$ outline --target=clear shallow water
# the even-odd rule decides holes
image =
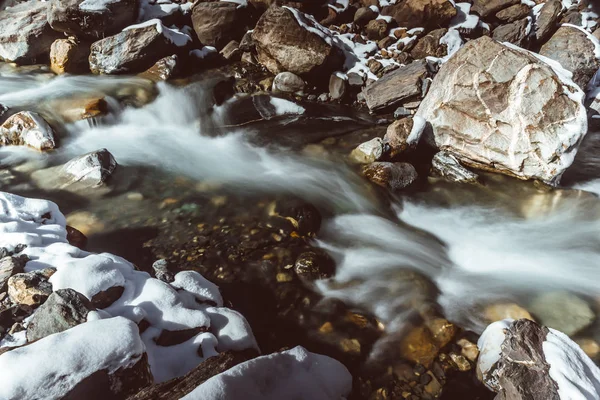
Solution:
[[[318,284],[323,293],[363,306],[374,313],[392,331],[400,330],[404,322],[424,304],[438,304],[449,319],[477,332],[483,329],[482,306],[495,301],[515,301],[525,306],[538,294],[546,291],[565,290],[581,295],[593,305],[600,297],[600,203],[594,194],[567,189],[553,191],[499,176],[485,176],[486,185],[478,187],[439,182],[394,198],[391,205],[380,199],[360,177],[337,156],[312,156],[286,149],[266,148],[255,145],[249,127],[221,128],[230,115],[247,111],[238,98],[216,107],[201,84],[194,92],[161,84],[156,101],[141,108],[121,108],[119,101],[123,96],[148,95],[148,84],[136,78],[64,77],[51,79],[43,75],[8,76],[0,71],[0,103],[13,108],[37,110],[60,126],[60,147],[53,153],[43,154],[19,148],[0,148],[0,166],[25,171],[59,164],[73,157],[106,147],[126,169],[141,166],[188,178],[192,182],[217,182],[229,190],[244,193],[290,193],[311,201],[332,216],[325,221],[318,243],[336,258],[338,265],[335,279]],[[56,108],[56,99],[99,94],[106,93],[112,112],[108,117],[64,125]],[[567,182],[575,187],[599,193],[600,186],[600,161],[595,157],[596,139],[593,134],[586,142]],[[262,128],[281,136],[304,125],[307,116],[288,114],[278,116]],[[148,183],[142,187],[132,174],[128,184],[150,198],[160,197]],[[347,116],[331,114],[329,124],[348,124]],[[85,206],[93,210],[104,199],[92,201]]]

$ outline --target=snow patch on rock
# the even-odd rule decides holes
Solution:
[[[139,24],[129,26],[123,29],[123,31],[150,27],[154,26],[156,28],[157,32],[161,34],[177,47],[183,47],[193,40],[189,35],[182,32],[177,28],[173,27],[171,28],[165,27],[159,19],[155,18]]]

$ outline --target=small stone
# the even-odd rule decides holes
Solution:
[[[525,309],[517,304],[513,303],[497,303],[486,306],[484,311],[484,315],[487,321],[492,322],[499,321],[505,319],[525,319],[534,320],[530,313]]]
[[[400,345],[400,353],[402,357],[410,361],[429,367],[435,359],[438,353],[439,348],[430,331],[426,326],[421,326],[411,329],[402,339]]]
[[[464,356],[456,354],[457,353],[450,353],[450,357],[458,367],[459,371],[463,372],[468,371],[472,368],[471,364],[469,362]]]
[[[396,43],[396,40],[393,38],[389,36],[387,36],[382,39],[378,41],[378,48],[381,49],[385,49],[391,46]]]
[[[329,94],[332,100],[339,100],[343,98],[346,93],[348,84],[348,80],[346,76],[341,76],[335,73],[330,76],[329,85]]]
[[[457,158],[451,154],[446,152],[440,151],[433,156],[432,163],[432,171],[433,175],[442,177],[452,182],[469,183],[474,183],[478,182],[479,176],[461,165]]]
[[[357,10],[354,16],[354,22],[357,26],[362,27],[366,26],[369,22],[375,19],[376,19],[377,15],[370,7],[362,7]]]
[[[393,115],[395,119],[401,119],[412,115],[411,111],[407,109],[404,107],[400,106],[394,111]]]
[[[434,339],[440,348],[444,347],[452,341],[458,330],[456,326],[447,320],[443,318],[434,318],[426,321],[426,325],[432,334]]]
[[[345,338],[341,340],[340,345],[342,349],[345,353],[350,353],[358,355],[361,351],[361,346],[360,342],[356,339],[353,339]]]
[[[570,336],[574,335],[589,326],[595,319],[595,315],[589,304],[584,300],[577,296],[567,292],[549,292],[541,295],[534,299],[530,306],[532,312],[539,320],[541,324],[560,331]]]
[[[535,36],[538,42],[543,42],[547,40],[550,35],[554,32],[563,10],[563,6],[561,0],[548,0],[542,7],[535,22]]]
[[[270,90],[273,86],[274,81],[274,77],[267,77],[259,82],[259,86],[262,90],[266,91]]]
[[[290,72],[281,72],[274,77],[273,84],[273,92],[292,93],[302,93],[305,87],[305,83],[303,79],[296,75]]]
[[[244,35],[240,41],[239,46],[239,50],[242,52],[250,52],[254,51],[255,47],[255,45],[254,41],[252,37],[252,33],[253,32],[249,31],[244,34]]]
[[[365,84],[366,80],[365,76],[360,74],[356,72],[350,72],[347,74],[348,80],[348,84],[351,86],[357,86],[361,87]]]
[[[574,341],[579,345],[586,355],[592,359],[597,359],[600,354],[600,346],[596,340],[589,338],[581,338]]]
[[[375,162],[364,167],[362,171],[363,175],[376,184],[394,191],[400,190],[405,188],[412,184],[418,177],[416,170],[411,164],[407,163]]]
[[[13,115],[0,126],[0,145],[25,145],[40,151],[53,150],[55,146],[54,131],[42,117],[36,113],[27,111],[23,111]]]
[[[414,48],[410,52],[412,58],[416,60],[428,57],[444,57],[447,53],[447,46],[440,44],[440,40],[447,32],[446,27],[432,31],[420,39],[418,41]]]
[[[436,398],[439,397],[442,392],[443,386],[431,371],[427,371],[427,375],[431,376],[431,380],[425,387],[425,391],[429,394]]]
[[[62,168],[61,173],[70,181],[75,182],[79,185],[83,184],[87,187],[99,186],[105,184],[117,167],[117,163],[112,154],[106,149],[101,149],[86,154],[69,161]]]
[[[144,78],[156,83],[157,82],[166,81],[170,79],[176,72],[178,65],[178,58],[175,54],[161,59],[148,69],[137,76]]]
[[[277,282],[282,283],[289,282],[293,281],[293,275],[290,274],[285,272],[279,272],[281,273],[277,273],[276,278]]]
[[[516,45],[520,47],[524,47],[528,34],[529,19],[525,18],[505,25],[501,25],[494,29],[492,36],[493,39],[499,42],[509,42]]]
[[[167,283],[172,283],[175,279],[174,275],[168,268],[168,264],[167,260],[163,259],[159,259],[152,264],[152,267],[155,273],[156,278]]]
[[[8,294],[12,302],[20,305],[33,306],[37,306],[44,302],[52,292],[52,285],[48,280],[49,276],[53,273],[54,269],[52,269],[52,272],[44,270],[16,274],[9,278],[8,283]]]
[[[386,21],[382,19],[377,19],[369,21],[365,28],[365,32],[368,39],[376,41],[382,39],[387,35],[388,29],[388,25]]]
[[[253,65],[257,65],[258,64],[256,59],[254,55],[250,52],[244,52],[242,55],[241,60],[242,62]]]
[[[138,192],[131,192],[127,194],[127,199],[133,201],[140,201],[144,200],[144,196],[142,193]]]
[[[368,141],[361,144],[350,153],[349,158],[352,162],[359,164],[369,164],[374,162],[380,159],[383,153],[383,142],[381,138],[376,137]]]
[[[318,254],[315,252],[311,251],[309,252],[305,252],[299,255],[294,264],[294,270],[300,279],[310,281],[329,278],[335,273],[335,265],[333,260],[324,254]]]
[[[387,129],[383,141],[387,155],[392,159],[416,147],[416,143],[412,140],[409,144],[409,139],[414,126],[414,122],[413,118],[404,118],[393,122]]]
[[[242,51],[241,53],[239,41],[231,40],[220,52],[220,54],[228,61],[237,61],[241,59]]]
[[[473,362],[475,362],[476,361],[479,354],[479,350],[476,344],[473,343],[466,339],[463,338],[459,340],[458,339],[457,343],[461,348],[461,355],[465,357],[469,360]]]
[[[22,273],[25,265],[28,260],[28,256],[21,256],[17,257],[9,256],[4,256],[0,261],[0,292],[4,292],[7,288],[7,284],[10,277],[16,274]]]
[[[91,298],[91,302],[93,306],[99,309],[107,308],[120,298],[123,293],[125,289],[123,286],[114,286],[102,291],[98,292]]]

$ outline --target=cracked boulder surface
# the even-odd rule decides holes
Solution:
[[[521,179],[536,179],[553,184],[557,183],[564,171],[571,165],[578,145],[587,131],[587,118],[582,101],[584,94],[575,84],[563,77],[563,69],[555,69],[528,52],[495,41],[484,36],[465,45],[455,56],[442,66],[417,114],[426,120],[434,136],[437,147],[454,155],[465,165],[508,175]]]

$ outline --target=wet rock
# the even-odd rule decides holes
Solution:
[[[125,288],[121,286],[115,286],[106,290],[96,293],[90,300],[92,304],[95,308],[101,309],[109,307],[111,305],[122,296]]]
[[[66,225],[67,236],[67,240],[70,244],[83,250],[85,249],[87,242],[87,237],[80,231],[73,227]]]
[[[335,272],[335,263],[327,254],[311,251],[309,252],[305,252],[299,255],[294,264],[294,271],[299,278],[306,281],[312,281],[329,278],[333,276]]]
[[[425,60],[419,60],[399,68],[392,72],[385,75],[380,79],[366,87],[363,92],[368,107],[370,111],[376,111],[397,105],[403,101],[411,99],[420,95],[421,91],[422,80],[428,75],[427,64]]]
[[[156,261],[151,265],[155,273],[156,278],[164,282],[169,283],[173,282],[175,278],[173,273],[168,269],[168,263],[166,259],[161,259]]]
[[[473,5],[471,9],[472,12],[484,18],[496,13],[504,9],[514,5],[520,3],[520,0],[474,0]]]
[[[478,180],[478,175],[462,166],[458,160],[451,154],[443,151],[435,154],[432,160],[432,171],[434,175],[442,177],[452,182],[469,183],[476,183]]]
[[[526,18],[509,24],[499,26],[494,30],[492,35],[493,39],[502,42],[509,42],[516,45],[520,47],[525,47],[525,42],[527,38],[528,34],[528,28],[529,22]]]
[[[71,38],[69,39],[59,39],[53,42],[50,51],[50,67],[53,72],[58,75],[66,73],[84,73],[89,71],[89,66],[88,59],[90,51],[88,45],[80,43]]]
[[[25,265],[28,260],[28,256],[21,256],[17,257],[9,256],[0,259],[0,292],[5,292],[7,289],[7,284],[10,277],[18,273],[22,273]]]
[[[311,236],[319,232],[321,226],[322,218],[317,208],[311,204],[298,200],[283,200],[276,203],[274,208],[270,213],[270,215],[282,218],[289,224],[291,224],[292,229],[302,235]]]
[[[426,57],[444,57],[447,53],[446,45],[440,44],[440,40],[447,32],[447,28],[443,28],[439,29],[436,29],[420,39],[410,53],[413,59],[423,59]]]
[[[406,0],[408,1],[399,2],[393,5],[383,7],[381,14],[392,16],[400,27],[405,27],[409,29],[420,27],[424,27],[427,31],[438,27],[447,26],[448,22],[456,15],[457,12],[451,1],[445,0]]]
[[[583,338],[575,340],[578,346],[583,350],[586,355],[592,359],[597,359],[600,354],[600,344],[596,340],[589,338]]]
[[[12,302],[19,305],[33,306],[37,306],[44,302],[52,292],[52,285],[48,280],[54,271],[53,269],[46,269],[46,270],[23,273],[16,274],[9,278],[8,283],[8,294]]]
[[[352,162],[359,164],[369,164],[378,160],[382,157],[383,151],[383,142],[381,138],[377,137],[361,144],[350,153],[349,158]]]
[[[32,342],[52,334],[64,331],[70,328],[83,323],[87,321],[88,313],[95,309],[86,297],[72,289],[61,289],[52,293],[44,303],[35,312],[27,327],[26,337],[28,342]]]
[[[48,3],[37,1],[29,1],[20,3],[4,10],[0,11],[0,52],[0,61],[23,63],[43,62],[47,59],[52,42],[60,36],[57,32],[53,31],[47,21]]]
[[[82,232],[84,235],[89,236],[93,234],[102,232],[105,230],[105,226],[103,222],[94,214],[89,212],[83,211],[77,211],[66,216],[68,225],[73,227]]]
[[[549,292],[536,297],[530,305],[530,310],[539,320],[544,325],[561,331],[570,336],[575,334],[589,326],[595,319],[595,315],[589,304],[579,297],[567,292]]]
[[[248,11],[246,7],[239,7],[238,3],[221,1],[215,2],[201,2],[196,4],[192,11],[192,24],[198,38],[203,45],[215,47],[220,50],[233,40],[240,40],[246,31],[248,22]]]
[[[24,145],[40,151],[51,150],[55,148],[54,131],[43,118],[37,113],[27,111],[23,111],[13,115],[0,126],[0,145]]]
[[[231,40],[220,52],[224,59],[228,61],[239,61],[241,58],[241,53],[240,46],[238,42],[234,40]]]
[[[339,75],[335,73],[330,76],[329,85],[329,94],[332,100],[339,100],[343,98],[346,93],[348,85],[348,81],[347,77]]]
[[[170,55],[172,56],[165,57],[159,60],[151,67],[137,76],[147,79],[153,82],[167,81],[175,74],[178,67],[178,59],[177,55]]]
[[[485,307],[484,312],[484,316],[489,323],[506,319],[525,319],[534,320],[530,313],[524,308],[515,303],[494,303],[496,304],[491,304]]]
[[[401,341],[400,346],[400,353],[403,358],[422,365],[429,368],[437,356],[440,348],[438,344],[434,339],[432,334],[426,326],[418,326],[408,331]]]
[[[467,43],[449,61],[442,65],[416,115],[426,120],[431,126],[436,145],[439,149],[452,153],[462,164],[514,176],[521,179],[538,179],[552,183],[557,182],[564,171],[571,163],[578,144],[587,131],[585,110],[581,102],[583,94],[578,88],[565,82],[547,65],[528,53],[507,47],[485,36]],[[518,87],[538,88],[531,91],[514,91]]]
[[[75,181],[88,187],[99,186],[106,183],[117,167],[117,163],[111,153],[106,149],[101,149],[83,155],[68,162],[62,167],[62,171],[65,176],[69,176],[68,180],[75,182]]]
[[[568,26],[562,26],[557,31],[540,49],[540,55],[544,56],[559,62],[564,68],[573,73],[573,79],[583,90],[600,67],[600,61],[596,57],[594,44],[587,34],[576,28]]]
[[[95,74],[112,74],[141,72],[151,67],[157,60],[180,52],[182,48],[191,42],[191,38],[185,34],[176,32],[162,25],[160,21],[156,20],[156,24],[129,27],[117,34],[98,41],[92,44],[89,58],[90,70]]]
[[[365,33],[368,39],[371,40],[377,41],[387,36],[388,26],[386,21],[382,19],[378,19],[369,21],[365,28]]]
[[[329,34],[322,32],[319,25],[303,14],[297,11],[276,6],[272,6],[262,15],[253,31],[252,36],[255,42],[259,62],[275,75],[286,70],[302,77],[309,75],[320,76],[329,76],[333,71],[340,70],[344,62],[344,58],[340,50],[332,44]],[[299,21],[304,25],[309,26],[310,30],[302,26]]]
[[[541,43],[545,41],[555,30],[558,24],[563,8],[562,2],[559,0],[548,0],[542,7],[535,23],[535,36],[537,41]]]
[[[300,93],[304,90],[305,84],[304,80],[298,76],[290,72],[281,72],[274,77],[273,84],[273,92],[294,93]]]
[[[360,7],[356,12],[354,16],[354,22],[357,26],[362,27],[366,26],[369,22],[377,18],[377,14],[369,7]]]
[[[479,350],[477,345],[464,338],[457,340],[457,344],[461,347],[461,355],[463,356],[472,362],[476,361],[479,355]]]
[[[406,188],[416,180],[418,176],[416,170],[411,164],[405,163],[375,162],[364,167],[362,171],[363,175],[376,184],[394,191],[400,190]]]
[[[524,18],[529,15],[530,9],[527,5],[523,4],[516,4],[511,6],[496,13],[496,18],[504,23],[511,23]]]
[[[422,132],[418,131],[422,128],[416,124],[413,118],[409,117],[394,121],[387,129],[383,139],[385,151],[388,157],[395,158],[402,154],[417,147],[419,137]]]
[[[56,31],[78,36],[85,36],[97,39],[112,35],[117,33],[127,26],[133,24],[137,18],[138,10],[138,0],[51,0],[51,5],[48,15],[48,21],[52,28]]]
[[[58,99],[51,102],[52,109],[56,111],[66,122],[73,122],[102,116],[108,114],[108,104],[104,97],[85,97],[81,98],[75,97],[74,98],[62,99]]]

